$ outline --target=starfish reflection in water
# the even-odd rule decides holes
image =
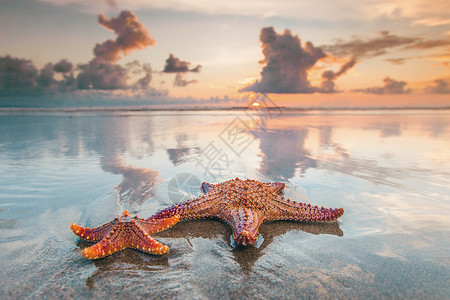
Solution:
[[[152,238],[150,234],[162,231],[173,226],[179,219],[178,214],[171,217],[157,220],[142,219],[135,216],[133,219],[126,209],[120,218],[116,218],[110,222],[98,227],[90,229],[89,227],[84,228],[72,222],[71,228],[74,233],[82,239],[91,242],[97,242],[96,244],[83,250],[82,254],[85,258],[92,259],[102,258],[120,250],[127,248],[131,248],[152,254],[162,255],[168,252],[169,247],[162,244]]]
[[[202,183],[205,194],[195,199],[178,204],[163,210],[148,219],[151,220],[159,220],[179,215],[181,220],[201,218],[217,218],[227,223],[232,229],[234,238],[238,246],[253,245],[257,238],[261,223],[267,221],[285,220],[315,222],[332,221],[342,216],[344,212],[343,208],[335,209],[314,206],[286,199],[280,195],[285,185],[284,183],[265,183],[254,180],[242,180],[238,178],[217,184]]]
[[[141,283],[153,278],[151,273],[160,271],[169,268],[169,258],[172,271],[176,273],[186,271],[186,264],[197,269],[198,257],[192,254],[192,249],[200,244],[205,252],[214,253],[226,259],[231,250],[232,258],[246,274],[250,274],[258,260],[264,255],[276,252],[281,246],[276,243],[274,247],[269,250],[265,250],[271,245],[275,238],[282,236],[288,232],[303,232],[316,235],[323,234],[338,236],[344,236],[338,222],[322,222],[312,223],[283,221],[275,223],[267,223],[261,226],[260,234],[264,241],[260,247],[245,247],[237,249],[224,246],[230,239],[229,229],[215,220],[202,219],[176,224],[169,230],[163,231],[157,234],[158,238],[162,238],[170,242],[171,246],[170,256],[147,256],[136,251],[123,251],[107,258],[93,261],[97,270],[86,279],[86,287],[92,289],[96,283],[114,282],[128,280],[138,274],[142,275]],[[168,272],[159,275],[162,280],[172,277],[173,273]],[[89,244],[81,239],[77,245],[80,249],[85,247]],[[213,256],[204,256],[203,260],[217,259]]]
[[[313,223],[286,221],[274,222],[266,223],[261,226],[259,239],[254,245],[259,244],[260,238],[262,242],[259,246],[251,247],[242,247],[234,248],[229,244],[228,248],[224,243],[230,243],[230,233],[228,228],[219,222],[209,219],[199,219],[177,224],[169,230],[159,233],[157,237],[171,239],[172,248],[176,250],[178,254],[185,254],[189,253],[189,249],[194,248],[200,243],[207,248],[203,251],[215,253],[222,253],[224,257],[228,257],[228,253],[230,250],[234,260],[245,272],[250,272],[256,262],[264,255],[274,250],[265,250],[271,245],[275,238],[282,236],[289,232],[304,232],[309,234],[318,235],[323,234],[341,237],[343,234],[338,222],[319,222]],[[201,242],[202,238],[208,240],[208,242]],[[274,245],[276,249],[280,245]],[[298,238],[303,238],[300,234]]]
[[[124,250],[102,259],[92,260],[96,270],[87,278],[85,282],[88,289],[92,289],[98,281],[102,286],[127,281],[139,274],[143,276],[149,277],[150,273],[157,273],[168,268],[169,266],[169,260],[167,255],[147,255],[139,251],[128,250]],[[89,246],[89,243],[81,239],[77,244],[77,247],[82,248]]]

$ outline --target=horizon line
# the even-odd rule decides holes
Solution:
[[[450,106],[396,106],[390,107],[384,106],[378,107],[374,106],[370,107],[362,107],[358,106],[350,107],[292,107],[280,106],[260,107],[256,108],[248,106],[201,106],[196,105],[188,107],[165,107],[156,105],[152,106],[145,106],[133,105],[129,106],[110,106],[76,107],[0,107],[0,112],[4,113],[11,112],[65,112],[69,113],[76,112],[154,112],[158,112],[165,111],[169,112],[198,111],[246,111],[251,110],[256,111],[260,110],[271,111],[277,110],[282,111],[355,111],[375,111],[379,110],[384,111],[415,110],[450,110]]]

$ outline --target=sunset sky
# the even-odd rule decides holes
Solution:
[[[154,99],[201,99],[220,98],[225,103],[245,102],[251,92],[265,92],[282,105],[314,107],[367,106],[450,106],[450,2],[446,0],[384,0],[342,1],[322,0],[312,1],[278,0],[261,1],[254,0],[226,1],[206,0],[184,1],[177,0],[153,1],[25,0],[1,0],[0,6],[0,107],[4,98],[64,95],[80,97],[119,97],[124,99],[138,97],[152,104]]]

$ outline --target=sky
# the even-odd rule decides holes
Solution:
[[[315,107],[378,106],[450,106],[450,2],[446,0],[380,0],[344,1],[321,0],[313,1],[279,0],[258,1],[254,0],[226,1],[207,0],[181,1],[107,0],[103,1],[69,0],[0,0],[0,105],[23,99],[62,97],[74,99],[97,98],[106,102],[111,99],[131,100],[136,99],[147,104],[186,103],[232,105],[246,103],[260,93],[268,94],[273,101],[282,106]]]

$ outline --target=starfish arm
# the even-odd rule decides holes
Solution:
[[[135,249],[151,254],[160,255],[166,254],[169,250],[169,247],[162,244],[151,237],[151,236],[144,232],[141,236],[141,234],[134,236],[133,241],[131,246],[134,250]]]
[[[235,209],[226,208],[222,211],[221,215],[221,219],[227,223],[232,228],[233,232],[233,236],[235,240],[238,245],[252,245],[256,240],[259,232],[259,228],[264,218],[261,212],[242,207]]]
[[[90,259],[97,259],[105,257],[123,249],[127,247],[116,240],[115,242],[111,242],[110,238],[106,238],[110,236],[107,236],[99,242],[90,247],[86,248],[82,251],[82,254],[85,258]]]
[[[117,217],[116,219],[99,227],[92,228],[86,227],[82,227],[74,223],[72,223],[70,227],[74,233],[75,234],[82,239],[88,241],[95,242],[99,241],[105,237],[108,233],[115,225],[117,222]]]
[[[214,199],[208,196],[210,194],[205,194],[193,200],[189,200],[172,206],[161,211],[160,211],[148,219],[158,220],[159,219],[169,218],[176,215],[180,215],[180,220],[192,219],[197,218],[216,217],[218,209]]]
[[[202,190],[206,193],[213,189],[214,187],[214,185],[206,182],[203,182],[202,185]]]
[[[151,234],[159,232],[167,229],[173,226],[174,225],[179,221],[180,217],[179,215],[176,215],[169,218],[163,219],[146,219],[136,218],[136,222],[146,233]]]
[[[86,248],[82,251],[82,255],[86,258],[91,259],[97,259],[105,257],[123,249],[131,246],[130,240],[132,235],[135,233],[130,230],[130,226],[118,223],[101,241],[90,247]]]
[[[152,254],[161,255],[167,253],[170,247],[163,245],[154,239],[150,236],[148,231],[143,228],[139,219],[136,222],[135,218],[127,227],[127,230],[125,231],[126,235],[123,239],[117,237],[118,240],[126,240],[126,246]],[[148,221],[143,220],[143,224],[150,224],[151,233],[163,230],[173,225],[179,220],[179,216],[174,216],[173,218],[167,219]],[[114,242],[114,239],[111,241]]]
[[[284,199],[284,197],[280,197],[277,201],[273,202],[271,206],[267,210],[265,214],[265,221],[284,220],[309,221],[330,221],[335,220],[342,216],[344,212],[344,208],[334,208],[336,209],[313,206],[309,204],[293,201],[289,199]]]

